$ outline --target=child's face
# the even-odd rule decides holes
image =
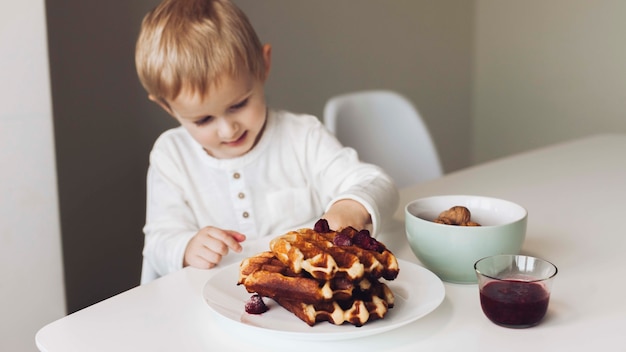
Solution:
[[[169,102],[169,111],[191,135],[205,150],[210,155],[219,159],[235,158],[243,155],[252,149],[260,138],[262,134],[266,119],[266,104],[264,94],[263,82],[250,75],[243,75],[239,78],[223,77],[217,86],[212,86],[208,94],[204,96],[183,91],[177,98]]]

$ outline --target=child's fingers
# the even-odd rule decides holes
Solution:
[[[246,236],[245,235],[235,231],[225,231],[234,239],[238,242],[242,242],[246,240]]]
[[[221,256],[214,252],[207,251],[203,253],[199,252],[195,254],[189,256],[186,261],[188,265],[198,268],[205,269],[210,269],[216,266],[217,263],[221,260]]]
[[[210,247],[214,246],[209,242],[215,242],[219,246],[216,248],[225,247],[222,243],[206,235],[202,236],[197,236],[191,241],[186,249],[184,257],[184,266],[190,265],[191,266],[202,269],[209,269],[213,267],[221,261],[222,255]]]
[[[218,251],[221,254],[226,256],[228,249],[238,252],[242,252],[242,247],[239,243],[245,240],[245,235],[242,234],[235,231],[225,230],[210,227],[208,230],[209,237],[216,240],[220,242],[228,248],[217,248],[213,247],[213,249]]]
[[[205,227],[198,232],[190,241],[186,249],[183,262],[185,266],[190,265],[194,267],[208,269],[214,267],[221,261],[223,256],[227,255],[230,250],[240,253],[244,250],[240,243],[246,239],[246,236],[235,231],[225,230],[213,227]]]

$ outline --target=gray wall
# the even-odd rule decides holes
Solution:
[[[333,0],[299,1],[273,0],[235,0],[249,16],[262,40],[273,45],[273,66],[268,86],[269,104],[321,116],[324,102],[334,95],[353,90],[384,88],[396,90],[404,94],[414,102],[433,134],[447,172],[469,165],[471,132],[470,113],[474,2],[465,0],[440,0],[436,1],[396,0],[392,1],[366,0],[337,1]]]
[[[134,66],[134,44],[141,18],[155,2],[76,0],[69,1],[50,0],[46,1],[56,152],[63,255],[68,312],[74,311],[137,285],[139,281],[143,237],[141,232],[145,215],[145,176],[148,152],[155,137],[172,122],[148,102],[136,77]]]
[[[156,4],[156,0],[133,1],[47,0],[47,13],[62,236],[68,310],[72,312],[134,286],[138,284],[143,240],[141,230],[144,220],[145,175],[149,148],[159,133],[173,124],[173,120],[148,102],[135,74],[133,58],[134,43],[142,15]],[[235,0],[249,15],[262,40],[273,45],[273,67],[267,90],[268,102],[275,107],[321,115],[324,102],[333,95],[356,89],[385,88],[397,90],[413,100],[432,130],[447,172],[469,165],[470,121],[470,91],[473,1],[457,0],[435,1],[397,0],[393,1],[361,0],[339,1]]]
[[[473,161],[480,162],[570,139],[597,133],[615,132],[626,133],[626,1],[620,0],[525,0],[477,0],[475,63],[473,86]]]

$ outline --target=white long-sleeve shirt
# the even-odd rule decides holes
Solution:
[[[266,238],[267,242],[272,238],[289,230],[310,226],[338,199],[352,199],[360,202],[370,213],[373,225],[373,235],[377,233],[382,221],[392,215],[398,205],[398,194],[391,178],[376,166],[360,162],[356,152],[350,148],[343,147],[331,133],[327,131],[318,119],[309,115],[298,115],[282,111],[269,111],[264,133],[255,147],[243,156],[230,159],[217,159],[209,156],[182,126],[166,131],[156,141],[150,155],[150,165],[147,178],[147,206],[142,283],[182,268],[184,252],[188,242],[202,227],[209,226],[238,231],[246,235],[248,239],[242,245],[252,240]]]

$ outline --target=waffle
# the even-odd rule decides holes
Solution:
[[[240,266],[240,275],[238,284],[243,284],[248,292],[271,298],[284,297],[298,298],[301,302],[310,303],[328,302],[334,300],[345,300],[351,298],[355,289],[365,291],[371,287],[371,282],[365,278],[355,281],[348,280],[342,277],[334,277],[328,280],[318,280],[311,277],[305,272],[295,274],[291,269],[276,258],[273,252],[262,252],[243,261]]]
[[[339,325],[347,322],[360,327],[369,321],[383,318],[394,303],[393,293],[380,279],[394,280],[399,272],[397,259],[384,245],[371,237],[367,231],[357,231],[350,227],[337,232],[329,230],[325,221],[320,220],[314,229],[303,229],[289,232],[270,241],[270,251],[263,252],[241,261],[238,284],[245,286],[248,292],[272,299],[312,327],[317,322],[326,321]]]
[[[392,308],[394,303],[394,297],[391,291],[384,283],[376,282],[374,287],[364,292],[357,292],[354,297],[344,300],[339,300],[309,304],[303,302],[280,297],[273,299],[280,305],[291,312],[310,326],[312,326],[319,322],[327,321],[336,325],[340,325],[347,322],[359,327],[370,321],[384,318],[389,308]]]
[[[393,280],[398,275],[399,269],[396,257],[381,244],[382,248],[381,252],[361,248],[355,245],[337,246],[333,245],[333,239],[337,232],[319,233],[311,229],[300,229],[275,238],[270,243],[270,247],[278,259],[290,268],[296,274],[304,270],[316,279],[327,280],[338,275],[345,275],[351,280],[361,279],[365,276],[377,278],[383,277],[388,280]],[[349,227],[340,232],[344,235],[352,238],[359,232]]]

